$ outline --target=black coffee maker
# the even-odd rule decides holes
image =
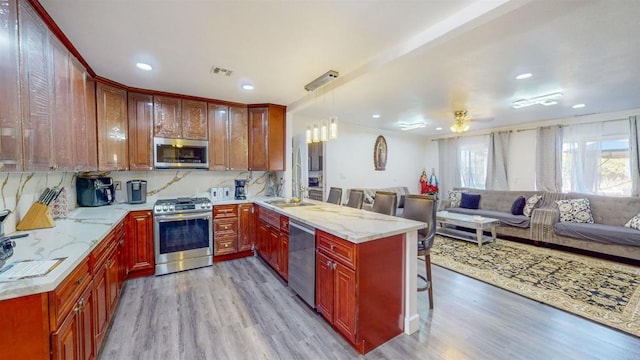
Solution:
[[[247,180],[235,180],[235,199],[238,200],[246,200],[246,184]]]

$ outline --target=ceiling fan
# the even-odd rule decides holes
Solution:
[[[454,112],[454,121],[450,128],[450,130],[456,133],[460,133],[468,131],[470,127],[469,123],[473,121],[488,121],[493,120],[492,118],[478,119],[473,119],[468,116],[467,110],[459,110]]]

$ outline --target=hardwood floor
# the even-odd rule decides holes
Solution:
[[[137,278],[128,282],[103,349],[100,359],[323,359],[355,359],[361,357],[321,317],[309,308],[259,259],[252,257],[215,264],[211,267],[157,277]],[[433,265],[434,309],[429,311],[426,292],[419,293],[420,331],[410,336],[401,335],[366,355],[364,359],[640,359],[640,339]]]

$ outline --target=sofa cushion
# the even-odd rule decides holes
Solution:
[[[461,208],[472,209],[478,209],[480,203],[481,195],[475,194],[462,193],[461,196],[460,206]]]
[[[462,191],[452,190],[453,191],[449,191],[449,197],[450,207],[459,207],[461,202],[462,193],[464,193]]]
[[[640,230],[640,212],[639,214],[630,219],[624,226],[631,229]]]
[[[529,197],[526,201],[526,202],[525,206],[523,210],[523,215],[528,216],[526,217],[531,217],[533,210],[537,207],[540,202],[541,198],[542,200],[542,195],[536,194]]]
[[[584,198],[585,199],[574,199],[560,200],[556,201],[557,206],[560,213],[560,222],[589,223],[594,223],[593,217],[591,211],[590,204],[588,199]]]
[[[640,231],[639,231],[622,226],[591,223],[558,222],[554,224],[554,232],[559,235],[585,240],[589,240],[601,243],[610,244],[628,245],[633,246],[640,246]]]
[[[447,211],[463,214],[475,216],[482,216],[482,217],[498,219],[503,224],[510,225],[515,227],[524,228],[528,228],[530,225],[530,218],[526,216],[522,215],[514,215],[507,212],[489,210],[477,209],[478,210],[471,209],[467,209],[459,207],[455,208],[448,208]]]
[[[511,209],[511,213],[514,215],[523,215],[523,211],[526,204],[526,198],[523,196],[519,196],[514,202],[512,205]]]

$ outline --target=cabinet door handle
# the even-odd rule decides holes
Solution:
[[[332,268],[333,266],[334,271],[336,269],[337,265],[337,263],[333,263]]]
[[[330,250],[333,251],[334,250],[334,246],[332,243],[330,246]]]
[[[326,265],[329,267],[333,266],[331,265],[331,261],[329,260],[328,259]]]

